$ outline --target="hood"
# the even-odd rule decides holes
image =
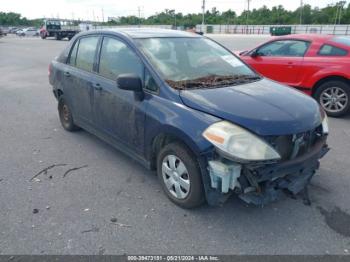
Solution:
[[[315,100],[294,89],[266,79],[263,79],[256,82],[234,86],[218,88],[206,89],[186,90],[180,91],[180,96],[184,104],[189,107],[218,117],[246,128],[259,135],[265,136],[270,135],[282,135],[295,134],[311,130],[321,124],[321,118],[319,106]]]

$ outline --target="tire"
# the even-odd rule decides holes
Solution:
[[[61,40],[61,36],[59,34],[55,34],[55,40]]]
[[[64,98],[62,95],[59,99],[58,104],[58,109],[59,117],[62,127],[66,130],[71,132],[76,131],[81,129],[76,125],[75,125],[70,107],[69,106],[64,99]]]
[[[350,88],[349,84],[344,81],[338,80],[331,80],[324,83],[318,87],[314,95],[315,98],[323,108],[329,116],[334,117],[341,117],[349,112],[350,104]]]
[[[177,142],[173,142],[162,148],[158,154],[157,159],[157,174],[164,191],[170,200],[182,208],[194,208],[203,204],[204,200],[204,193],[201,173],[196,159],[192,152],[190,152],[188,148],[182,144]],[[181,175],[177,173],[181,171]],[[164,164],[167,168],[163,167]],[[183,187],[187,184],[187,186]]]

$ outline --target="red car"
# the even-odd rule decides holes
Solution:
[[[350,37],[325,35],[287,35],[289,36],[277,37],[249,51],[244,51],[239,54],[242,60],[243,60],[261,74],[269,78],[283,83],[296,88],[315,98],[322,106],[328,115],[336,117],[344,115],[349,111],[350,105]]]

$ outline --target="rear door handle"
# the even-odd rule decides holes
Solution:
[[[94,83],[93,86],[95,90],[100,91],[102,90],[102,86],[98,83]]]
[[[71,73],[70,75],[70,72],[66,71],[65,73],[64,71],[64,74],[66,77],[70,77]]]

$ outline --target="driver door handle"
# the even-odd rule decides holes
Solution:
[[[95,90],[100,91],[102,90],[102,86],[98,83],[94,83],[93,86]]]

